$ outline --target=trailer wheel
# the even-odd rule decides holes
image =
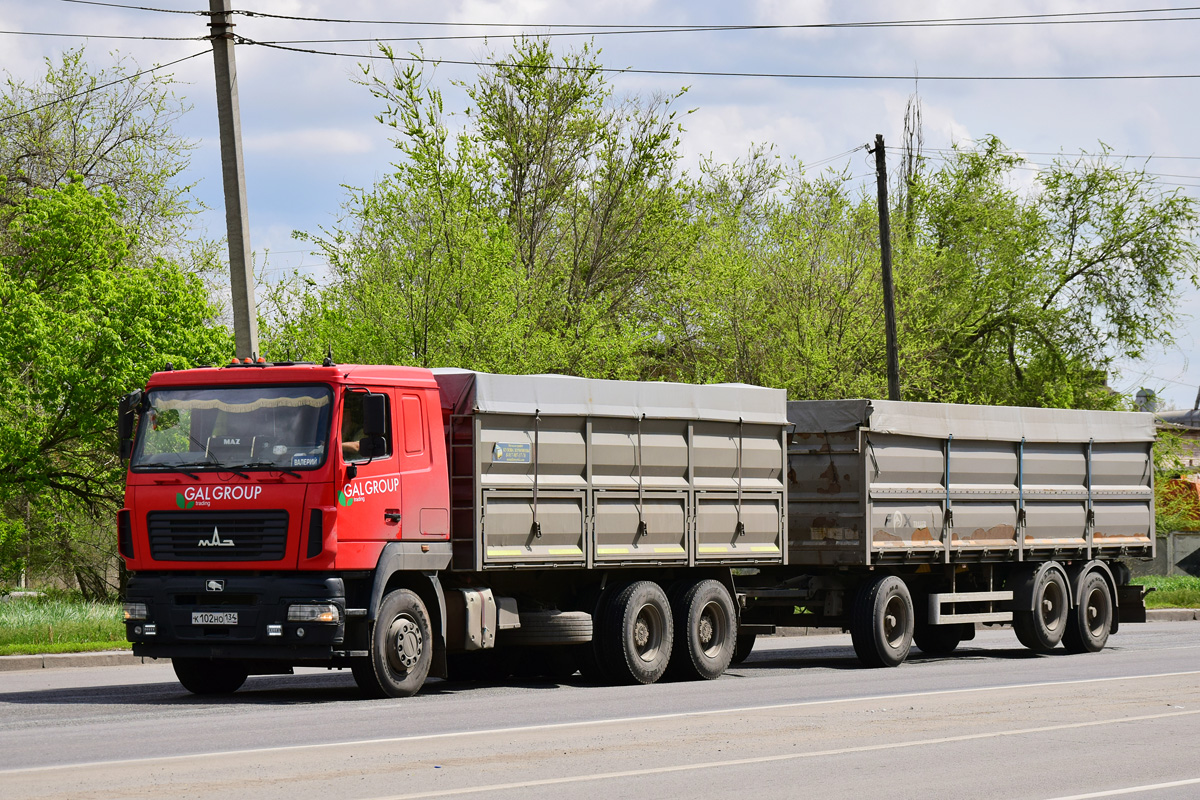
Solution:
[[[736,640],[737,620],[735,607],[727,589],[717,580],[705,579],[686,587],[671,604],[675,623],[673,651],[670,666],[672,676],[688,680],[712,680],[724,673],[732,659]]]
[[[856,596],[851,616],[850,625],[853,647],[860,661],[867,667],[894,667],[904,662],[911,648],[914,626],[914,610],[910,592],[902,579],[891,575],[881,575],[861,588]]]
[[[200,695],[229,694],[234,692],[243,685],[247,677],[247,669],[241,662],[232,660],[213,660],[197,658],[172,658],[172,665],[179,682],[191,693]]]
[[[1112,596],[1107,581],[1099,572],[1092,571],[1084,578],[1077,604],[1068,616],[1063,641],[1065,648],[1071,653],[1098,652],[1104,648],[1112,626],[1113,608]]]
[[[921,623],[914,626],[913,643],[923,652],[930,655],[947,655],[951,653],[965,640],[969,638],[964,627],[971,623],[960,623],[944,625],[930,625],[926,623]]]
[[[673,644],[673,622],[668,599],[660,586],[652,581],[638,581],[627,586],[613,596],[605,611],[600,651],[609,675],[614,682],[626,684],[638,683],[649,684],[661,678],[669,663]]]
[[[1067,626],[1068,612],[1068,592],[1066,582],[1061,572],[1056,569],[1047,569],[1042,572],[1033,591],[1033,609],[1014,611],[1013,626],[1018,639],[1025,647],[1036,652],[1044,653],[1054,649],[1062,640]]]
[[[418,596],[410,590],[400,589],[390,593],[383,598],[371,637],[369,658],[351,666],[357,684],[364,693],[373,697],[406,697],[415,694],[422,686],[428,674],[432,659],[432,628],[427,610]]]
[[[756,641],[757,635],[753,633],[744,633],[738,632],[733,654],[731,661],[731,665],[736,665],[745,661],[751,653]]]

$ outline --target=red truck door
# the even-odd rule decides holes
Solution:
[[[338,449],[341,462],[341,477],[338,498],[338,542],[374,542],[400,539],[402,485],[396,449],[395,398],[391,389],[381,388],[351,387],[342,392]],[[363,428],[363,402],[368,393],[386,397],[388,429],[384,437],[383,453],[368,456],[364,451],[365,435]],[[339,547],[339,552],[350,553]]]

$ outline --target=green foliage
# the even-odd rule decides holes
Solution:
[[[175,81],[169,74],[157,73],[128,78],[140,71],[138,65],[119,56],[107,68],[94,68],[85,61],[83,48],[65,51],[57,64],[47,59],[45,76],[32,84],[9,76],[0,94],[0,213],[17,207],[38,189],[46,190],[80,179],[90,191],[105,187],[124,200],[119,214],[124,229],[136,237],[137,256],[151,256],[157,250],[175,245],[181,220],[192,211],[187,186],[174,182],[187,166],[192,143],[175,133],[174,125],[187,107],[171,92]]]
[[[127,647],[121,608],[119,604],[90,602],[86,600],[52,597],[26,597],[0,601],[0,653],[5,655],[26,652],[68,652],[85,649],[109,649]]]
[[[463,89],[473,105],[463,112],[464,129],[452,136],[443,114],[443,98],[421,66],[396,67],[388,79],[365,69],[363,82],[385,106],[378,119],[394,129],[398,158],[394,173],[369,190],[352,194],[343,226],[316,234],[298,234],[322,248],[334,271],[331,285],[321,287],[297,281],[268,293],[263,328],[268,348],[318,354],[325,343],[334,344],[339,359],[458,366],[509,372],[549,371],[612,377],[638,376],[642,352],[659,332],[660,302],[681,262],[679,241],[688,231],[674,177],[678,127],[668,99],[615,102],[590,49],[558,59],[544,42],[521,41],[499,68]]]
[[[105,595],[111,571],[111,514],[119,499],[123,474],[116,455],[115,404],[121,394],[144,383],[151,372],[169,361],[181,365],[218,360],[230,348],[226,331],[209,326],[211,311],[198,280],[173,263],[157,258],[144,267],[130,264],[134,242],[122,223],[122,203],[104,186],[90,193],[80,179],[50,190],[36,189],[16,206],[0,244],[0,392],[6,399],[0,410],[0,508],[11,525],[21,525],[24,549],[41,570],[78,584],[93,595]]]
[[[1132,579],[1131,583],[1148,587],[1155,590],[1146,595],[1146,608],[1200,608],[1200,578],[1189,576],[1147,576]]]

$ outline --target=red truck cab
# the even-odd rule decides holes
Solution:
[[[334,664],[347,661],[367,646],[348,635],[348,620],[367,614],[377,567],[386,553],[440,569],[449,561],[449,503],[441,401],[432,373],[420,368],[293,363],[269,364],[261,362],[155,373],[144,391],[128,397],[123,407],[129,460],[124,506],[119,513],[119,550],[131,574],[126,593],[127,632],[137,654],[170,658],[199,675],[211,675],[236,652],[236,668],[226,684],[247,672],[281,672],[279,664]]]

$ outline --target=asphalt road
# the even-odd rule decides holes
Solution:
[[[361,701],[348,673],[307,671],[293,677],[252,677],[238,694],[217,701],[187,695],[166,665],[38,670],[0,674],[0,798],[371,798],[460,797],[521,798],[600,797],[604,798],[967,798],[1200,797],[1200,624],[1151,623],[1123,628],[1100,654],[1035,656],[1020,648],[1010,631],[985,631],[950,658],[915,657],[896,670],[857,668],[847,635],[762,640],[749,660],[716,682],[609,688],[533,682],[467,684],[432,682],[417,698]]]

